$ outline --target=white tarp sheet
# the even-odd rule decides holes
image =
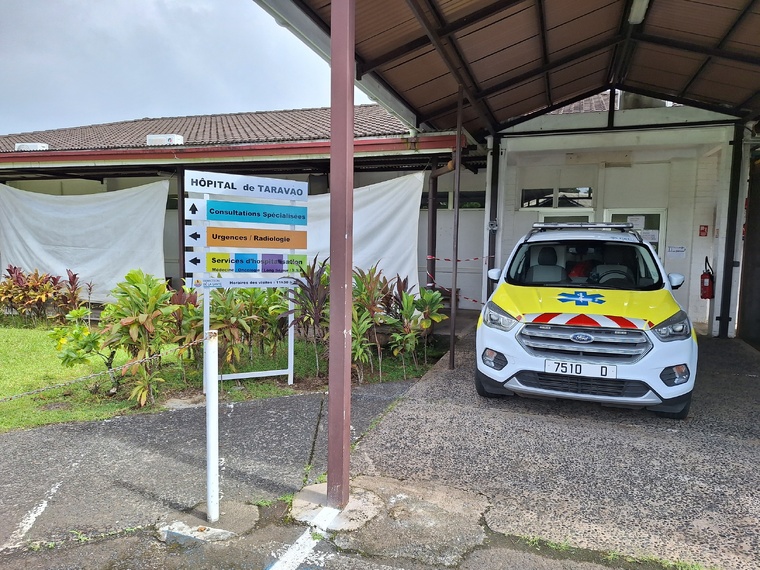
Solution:
[[[353,250],[353,266],[367,270],[376,263],[388,280],[398,275],[409,278],[409,286],[418,290],[418,264],[417,253],[419,210],[425,174],[421,172],[354,189]],[[329,256],[330,226],[329,194],[308,197],[308,254],[310,259],[316,254],[320,260]]]
[[[402,278],[408,277],[409,286],[418,291],[418,262],[417,253],[419,210],[425,174],[421,172],[354,189],[353,246],[353,266],[367,270],[376,264],[386,278],[393,279],[398,273]],[[320,261],[330,256],[330,194],[308,196],[307,248],[305,252],[310,261],[317,255]],[[227,222],[226,227],[250,227],[250,224]],[[215,247],[209,249],[215,251],[227,251],[231,248]],[[226,274],[242,278],[242,273]],[[229,196],[223,196],[223,200],[229,200]],[[193,271],[188,265],[187,270]]]
[[[66,268],[78,274],[83,283],[91,281],[94,285],[92,300],[98,302],[109,300],[108,294],[124,277],[129,270],[138,269],[158,277],[164,277],[163,232],[165,211],[169,185],[168,181],[161,181],[130,189],[89,195],[56,196],[23,191],[0,184],[0,267],[3,274],[8,265],[18,266],[27,271],[39,270],[50,274],[66,276]]]

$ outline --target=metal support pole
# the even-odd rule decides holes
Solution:
[[[492,147],[490,155],[491,173],[489,184],[489,197],[490,201],[489,216],[488,250],[487,267],[489,270],[494,268],[496,265],[495,253],[496,249],[496,242],[499,214],[499,208],[498,191],[500,164],[500,139],[498,135],[493,137]],[[494,283],[487,279],[487,289],[488,297],[493,291],[494,287]]]
[[[185,264],[185,221],[184,217],[185,211],[184,167],[179,166],[176,172],[178,199],[178,242],[179,276],[180,282],[178,290],[185,284],[186,271]]]
[[[454,200],[453,241],[453,248],[451,298],[450,331],[449,364],[449,369],[453,369],[455,360],[456,324],[457,302],[458,298],[457,291],[458,247],[459,215],[459,204],[461,164],[461,147],[462,125],[463,99],[463,88],[460,84],[458,95],[457,124],[455,158]]]
[[[734,128],[732,158],[730,176],[728,206],[726,222],[726,235],[723,270],[720,305],[719,328],[718,338],[727,338],[731,319],[730,312],[735,256],[737,221],[743,151],[744,126],[741,122],[737,122]]]
[[[219,446],[218,413],[218,340],[217,331],[212,330],[207,332],[208,336],[204,343],[204,379],[207,384],[206,395],[206,445],[207,467],[207,519],[210,524],[219,520]]]
[[[436,267],[437,215],[438,191],[438,177],[432,174],[438,169],[438,162],[435,158],[433,161],[431,175],[429,179],[428,204],[427,252],[426,269],[427,274],[426,279],[426,288],[431,289],[436,287],[435,279]]]
[[[341,509],[347,504],[349,497],[351,375],[352,259],[353,221],[353,151],[354,133],[353,82],[354,76],[355,0],[333,0],[331,7],[331,139],[330,162],[330,313],[329,363],[327,494],[328,506]]]

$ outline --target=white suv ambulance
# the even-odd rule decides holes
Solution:
[[[576,399],[623,407],[646,408],[666,417],[683,420],[688,414],[696,376],[697,342],[690,320],[671,294],[684,283],[684,275],[666,273],[653,248],[628,224],[592,223],[538,223],[516,246],[503,269],[491,269],[487,276],[499,283],[480,314],[476,338],[476,391],[482,396],[513,395]]]

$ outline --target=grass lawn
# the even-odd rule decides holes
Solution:
[[[141,413],[157,411],[169,397],[195,397],[202,393],[202,372],[191,363],[179,364],[176,351],[169,347],[165,350],[160,375],[165,381],[157,384],[156,406],[139,409],[129,397],[133,383],[130,376],[124,376],[119,391],[113,395],[108,395],[112,384],[101,359],[94,358],[89,365],[64,367],[58,358],[54,341],[48,337],[49,329],[7,327],[0,324],[0,432],[62,422],[100,420],[127,413]],[[293,394],[300,390],[324,389],[327,385],[327,362],[321,358],[321,375],[317,378],[314,349],[310,343],[297,339],[295,346],[295,386],[289,387],[285,377],[225,381],[220,384],[222,401],[239,401]],[[419,377],[445,352],[445,343],[438,342],[428,348],[428,365],[424,365],[419,355],[420,366],[414,367],[407,361],[405,370],[400,359],[384,355],[382,382]],[[247,358],[238,371],[284,369],[288,365],[285,346],[274,359],[254,355],[250,363]],[[7,401],[6,398],[79,379],[94,374],[99,376],[58,388],[48,390]],[[376,362],[372,372],[365,366],[364,382],[379,382],[380,378]],[[113,366],[123,364],[127,359],[125,354],[118,354]]]

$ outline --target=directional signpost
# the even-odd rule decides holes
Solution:
[[[219,519],[218,415],[218,380],[281,375],[287,375],[289,384],[293,384],[294,336],[291,313],[288,340],[288,369],[219,376],[217,368],[216,331],[210,331],[210,299],[206,292],[215,288],[267,288],[292,286],[292,279],[286,274],[297,271],[307,263],[304,251],[307,246],[307,207],[296,204],[308,200],[308,184],[303,182],[187,170],[184,179],[184,190],[192,195],[185,200],[185,244],[189,250],[185,252],[185,271],[192,274],[194,287],[201,288],[203,295],[205,343],[204,360],[204,387],[207,397],[207,498],[209,523]],[[239,200],[210,200],[210,195],[228,196]]]

